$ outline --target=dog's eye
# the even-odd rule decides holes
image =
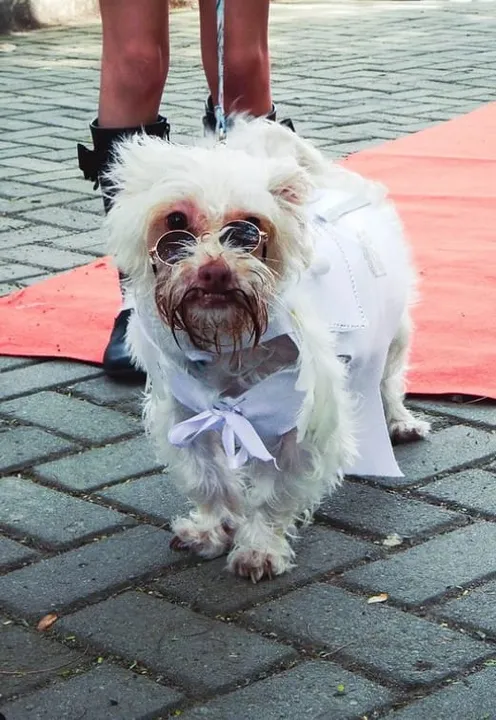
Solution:
[[[177,211],[169,214],[166,218],[166,226],[168,230],[183,230],[187,229],[188,225],[188,221],[186,216],[183,212]]]
[[[249,216],[244,219],[248,222],[249,222],[254,225],[258,228],[260,229],[261,225],[261,221],[258,217],[254,216]]]

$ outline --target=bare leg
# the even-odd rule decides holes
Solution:
[[[103,42],[98,120],[101,127],[125,128],[149,124],[156,121],[169,65],[168,0],[99,0],[103,31]]]
[[[270,60],[268,46],[268,30],[269,0],[228,0],[225,4],[225,43],[224,47],[225,85],[225,105],[227,111],[247,111],[254,115],[259,116],[269,113],[272,108],[270,85]],[[218,90],[217,67],[217,39],[215,5],[215,0],[200,0],[201,47],[203,64],[212,99],[216,103]]]

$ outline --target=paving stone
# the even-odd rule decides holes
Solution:
[[[479,632],[482,632],[496,640],[496,580],[468,590],[465,594],[433,609],[433,612],[441,618],[447,618]]]
[[[262,707],[264,720],[295,720],[325,718],[336,720],[353,720],[366,714],[370,714],[393,699],[393,695],[389,690],[347,671],[331,662],[310,661],[217,699],[181,714],[183,720],[234,720],[260,720]],[[340,692],[341,685],[346,689]]]
[[[297,590],[282,598],[245,612],[247,621],[259,628],[274,633],[279,637],[288,637],[300,643],[310,644],[329,651],[334,657],[338,654],[350,661],[358,663],[386,680],[408,686],[426,685],[443,678],[491,655],[491,646],[444,627],[435,624],[383,604],[368,605],[366,598],[356,596],[340,588],[317,583],[310,587]]]
[[[83,674],[75,676],[68,680],[58,682],[46,688],[4,705],[1,709],[8,720],[46,720],[50,718],[58,720],[73,720],[86,717],[101,720],[152,720],[159,714],[174,708],[183,696],[177,691],[155,683],[146,678],[119,667],[103,664]]]
[[[34,469],[37,476],[43,480],[72,491],[89,491],[149,472],[161,470],[161,466],[155,461],[153,449],[148,439],[142,436],[129,440],[123,441],[100,448],[92,449],[82,453],[39,465]]]
[[[464,517],[431,505],[356,483],[345,482],[343,486],[333,493],[322,505],[317,512],[317,517],[322,517],[345,528],[355,529],[382,537],[395,533],[404,538],[414,538],[450,526]]]
[[[0,282],[0,297],[3,296],[8,295],[21,289],[23,285],[23,281],[17,280],[13,282]]]
[[[373,478],[378,482],[386,486],[395,487],[419,483],[447,470],[454,470],[471,462],[481,460],[496,451],[496,433],[492,433],[462,425],[458,425],[440,430],[432,434],[422,442],[400,445],[395,448],[395,454],[405,478]]]
[[[19,246],[10,250],[2,249],[0,257],[5,262],[6,260],[21,263],[27,261],[33,266],[55,270],[61,270],[68,269],[83,265],[89,262],[90,258],[86,255],[68,250],[39,245],[33,246]],[[58,208],[49,208],[54,214]]]
[[[398,711],[386,715],[387,720],[434,720],[434,718],[448,718],[464,720],[495,720],[495,700],[494,689],[496,685],[496,668],[489,667],[479,672],[455,681],[448,686]]]
[[[69,390],[75,394],[97,404],[110,405],[141,416],[143,403],[143,386],[141,382],[139,385],[131,385],[113,382],[110,378],[104,376],[82,381],[70,386]]]
[[[443,402],[413,401],[409,404],[423,410],[439,413],[466,421],[470,421],[496,428],[496,403],[484,402],[469,402],[465,403]]]
[[[85,401],[62,395],[54,392],[47,391],[15,399],[1,404],[0,409],[0,414],[25,422],[41,425],[50,430],[84,441],[100,443],[142,431],[142,425],[140,421],[112,410],[94,405]]]
[[[438,500],[452,502],[469,510],[496,516],[496,474],[481,470],[466,470],[446,477],[428,485],[419,491],[423,496],[432,497]]]
[[[68,208],[60,207],[55,208],[50,208],[34,210],[21,213],[18,217],[33,222],[41,222],[61,228],[66,228],[72,230],[80,230],[84,231],[92,229],[97,229],[101,224],[101,218],[88,213]]]
[[[175,487],[170,477],[164,473],[159,473],[134,480],[130,480],[107,489],[95,492],[95,495],[121,508],[137,514],[148,517],[157,522],[162,523],[168,522],[176,516],[187,513],[191,507],[187,500]]]
[[[18,565],[26,561],[37,557],[37,553],[33,550],[15,541],[0,535],[0,573],[15,565]]]
[[[185,558],[169,549],[170,533],[144,524],[113,536],[64,553],[0,577],[0,605],[16,615],[38,618],[51,611],[61,612],[84,601],[90,601],[150,574],[161,570]]]
[[[20,693],[46,683],[47,679],[56,676],[59,672],[56,668],[63,665],[66,670],[72,663],[76,664],[81,654],[40,635],[11,624],[4,618],[0,617],[0,703],[15,693]],[[17,674],[5,674],[1,671],[13,672],[17,670],[21,671]],[[46,672],[38,672],[42,667]],[[52,673],[48,670],[55,667]],[[4,709],[0,704],[0,710]]]
[[[30,225],[26,223],[22,223],[19,229],[10,231],[0,235],[0,248],[4,248],[11,249],[23,245],[31,245],[38,242],[52,242],[59,236],[64,234],[64,232],[52,226],[45,226],[39,223],[38,225]]]
[[[27,365],[31,365],[37,362],[36,360],[30,358],[12,357],[4,356],[0,356],[0,372],[10,370]],[[3,377],[2,380],[3,383]]]
[[[99,534],[107,533],[126,525],[134,524],[134,520],[125,515],[44,487],[18,477],[6,477],[0,479],[0,526],[19,536],[26,536],[36,540],[51,548],[60,548]]]
[[[13,213],[20,213],[29,210],[57,205],[79,199],[76,193],[63,192],[54,190],[51,192],[45,188],[40,189],[44,191],[41,195],[14,194],[6,200],[0,200],[0,207],[4,212]]]
[[[418,546],[409,549],[385,560],[381,560],[345,573],[344,578],[346,582],[375,594],[379,592],[387,592],[392,599],[411,605],[419,605],[437,598],[453,588],[466,585],[483,579],[496,571],[496,557],[494,550],[496,539],[496,526],[482,521],[432,539]]]
[[[50,434],[37,428],[21,427],[14,427],[0,435],[0,471],[5,472],[11,471],[24,466],[28,466],[57,454],[73,450],[79,450],[78,446],[69,441]]]
[[[42,271],[40,268],[33,265],[15,263],[13,264],[0,264],[0,281],[11,281],[29,276],[39,275]],[[4,257],[2,262],[6,263],[6,259]]]
[[[289,590],[300,584],[322,576],[327,573],[338,570],[356,561],[376,556],[379,552],[376,546],[328,529],[316,526],[302,531],[301,539],[293,544],[297,554],[296,559],[297,567],[291,571],[270,581],[256,584],[248,583],[235,577],[225,570],[225,558],[202,563],[195,567],[168,576],[156,584],[157,588],[176,601],[184,602],[208,612],[228,614],[264,601],[273,596]]]
[[[0,391],[0,399],[11,397],[48,388],[61,386],[79,380],[94,377],[101,374],[101,369],[81,363],[51,361],[53,362],[41,362],[27,367],[17,368],[1,376]]]
[[[296,657],[296,652],[292,649],[230,625],[204,617],[189,610],[143,593],[127,592],[90,608],[86,608],[62,619],[57,625],[58,632],[68,632],[104,652],[110,652],[130,660],[135,660],[162,674],[172,682],[185,687],[194,694],[216,691],[258,675],[289,659]]]

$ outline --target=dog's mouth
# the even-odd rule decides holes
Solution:
[[[195,287],[190,288],[177,298],[174,293],[164,294],[158,286],[156,292],[156,304],[160,315],[169,326],[175,338],[178,330],[185,331],[193,345],[201,349],[214,350],[220,354],[223,347],[229,346],[238,349],[244,344],[247,338],[255,346],[266,329],[268,322],[268,307],[262,296],[258,292],[249,293],[238,288],[222,290],[216,288],[211,290]]]
[[[228,290],[215,292],[209,291],[199,288],[194,288],[188,293],[187,302],[200,308],[210,309],[214,308],[217,309],[229,307],[233,302],[234,297],[233,292]]]

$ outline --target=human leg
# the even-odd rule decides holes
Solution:
[[[141,131],[162,137],[167,136],[169,127],[166,119],[157,115],[169,66],[168,0],[100,0],[103,40],[98,118],[90,125],[94,148],[92,152],[78,144],[79,165],[87,178],[102,186],[105,211],[110,210],[111,196],[104,176],[115,142],[124,136]],[[104,368],[109,375],[123,379],[137,379],[139,375],[131,363],[124,343],[130,311],[124,308],[117,316],[104,357]]]
[[[272,103],[270,83],[270,61],[268,41],[269,0],[228,0],[225,5],[224,66],[224,96],[226,112],[245,111],[256,116],[268,115],[271,119],[276,119]],[[218,87],[216,0],[200,0],[200,17],[202,60],[210,91],[204,123],[210,130],[215,128],[214,105],[217,101]]]

